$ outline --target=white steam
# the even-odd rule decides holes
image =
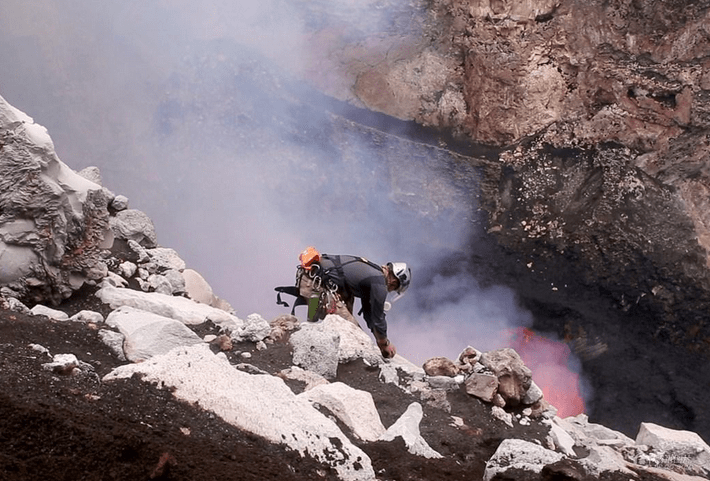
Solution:
[[[418,363],[432,356],[454,357],[468,344],[483,350],[501,346],[507,328],[530,324],[530,314],[518,308],[513,292],[500,287],[481,288],[476,280],[459,270],[448,276],[434,274],[451,254],[473,250],[477,227],[474,180],[454,183],[451,170],[475,180],[475,173],[440,150],[363,129],[327,113],[324,99],[296,80],[302,73],[322,83],[346,85],[339,58],[333,57],[337,44],[368,48],[363,39],[377,29],[391,33],[399,28],[412,28],[410,3],[354,0],[328,1],[231,0],[187,1],[48,0],[41,2],[5,0],[0,4],[0,95],[47,127],[61,158],[76,170],[95,164],[101,169],[106,187],[129,197],[132,207],[145,211],[155,222],[160,244],[175,248],[190,266],[203,274],[218,295],[229,301],[241,317],[257,311],[267,318],[289,311],[276,305],[274,287],[292,283],[299,251],[312,244],[324,252],[361,255],[379,263],[405,260],[413,269],[413,287],[390,311],[389,335],[403,355]],[[313,31],[327,32],[331,45],[313,42]],[[382,6],[398,8],[396,16]]]

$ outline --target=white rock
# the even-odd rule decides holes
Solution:
[[[540,473],[543,467],[549,464],[555,463],[563,458],[562,454],[546,449],[536,444],[526,441],[518,439],[505,439],[499,446],[495,453],[486,464],[486,468],[484,474],[484,481],[490,481],[497,473],[504,473],[509,469],[518,469],[533,473]]]
[[[108,304],[114,309],[123,306],[129,306],[176,320],[188,325],[200,324],[209,320],[223,329],[231,332],[235,331],[244,325],[244,321],[220,309],[198,303],[184,297],[170,296],[158,293],[147,293],[131,289],[119,288],[104,285],[96,294],[103,302]]]
[[[102,314],[94,311],[88,310],[83,310],[69,318],[70,321],[86,323],[93,323],[98,324],[103,322],[104,318]]]
[[[124,335],[118,332],[110,330],[104,329],[99,330],[98,335],[102,342],[110,348],[112,352],[116,355],[119,360],[123,361],[127,361],[123,348],[123,344],[125,339]]]
[[[349,428],[355,436],[364,441],[375,441],[385,432],[385,428],[381,421],[371,394],[368,392],[355,389],[341,382],[329,384],[321,384],[299,395],[315,405],[320,405],[326,408]]]
[[[161,247],[157,247],[155,248],[145,249],[152,262],[156,264],[159,273],[165,270],[173,269],[180,271],[184,270],[186,266],[185,261],[180,258],[178,254],[174,249]]]
[[[546,419],[542,421],[542,422],[550,427],[550,436],[556,450],[568,456],[576,456],[574,449],[575,441],[572,437],[562,426],[562,421],[559,417],[555,416],[552,420]]]
[[[134,209],[127,209],[117,213],[115,216],[110,217],[110,223],[112,231],[117,238],[125,240],[132,240],[148,248],[157,247],[157,238],[152,220],[144,212]]]
[[[340,340],[338,352],[338,362],[345,363],[358,359],[362,359],[372,366],[379,366],[383,361],[381,353],[367,333],[353,323],[336,315],[327,315],[322,322],[316,325],[322,325],[324,329],[328,329],[338,333]],[[307,323],[303,326],[313,325]]]
[[[114,197],[111,203],[111,207],[116,211],[122,211],[128,209],[129,201],[127,197],[123,195],[118,195]]]
[[[269,335],[271,331],[271,326],[263,317],[256,313],[248,315],[241,327],[231,333],[231,338],[237,342],[244,341],[256,342],[261,341]]]
[[[146,381],[174,388],[173,394],[178,398],[213,412],[234,426],[263,437],[272,443],[283,444],[304,455],[309,455],[323,463],[333,467],[340,478],[346,481],[372,480],[376,478],[369,457],[346,437],[333,421],[317,411],[304,399],[297,397],[277,376],[250,375],[233,368],[224,358],[213,355],[205,344],[176,349],[164,355],[155,357],[142,363],[121,366],[105,376],[104,381],[129,377],[136,373],[143,374]]]
[[[513,427],[513,419],[512,414],[508,413],[502,408],[498,406],[492,406],[491,410],[491,414],[496,418],[506,423],[509,427]]]
[[[185,269],[182,273],[185,283],[185,289],[188,297],[198,302],[213,306],[214,298],[214,294],[212,288],[202,276],[197,272],[191,269]]]
[[[636,440],[636,444],[649,446],[664,453],[665,463],[670,465],[675,464],[681,465],[694,474],[710,474],[710,446],[696,433],[690,431],[669,429],[653,423],[641,423]]]
[[[179,321],[124,305],[111,313],[106,320],[106,324],[119,330],[125,337],[123,348],[127,359],[134,362],[142,361],[157,355],[164,354],[177,347],[204,343],[200,337]]]
[[[77,368],[79,364],[78,360],[74,354],[58,354],[53,356],[53,361],[49,363],[42,364],[44,369],[59,373],[66,374],[71,374],[73,370]]]
[[[69,320],[69,316],[65,313],[61,311],[44,306],[40,304],[36,304],[30,311],[32,315],[42,315],[58,321],[64,321]]]
[[[129,279],[134,276],[137,270],[137,265],[129,261],[123,261],[119,266],[119,270],[121,274],[124,278]]]
[[[398,437],[402,437],[410,453],[428,458],[441,458],[442,455],[430,447],[421,435],[419,427],[423,414],[423,410],[421,404],[415,402],[410,404],[405,412],[379,439],[386,441],[391,441]]]
[[[328,379],[336,378],[338,363],[338,350],[340,343],[340,336],[338,332],[325,327],[323,323],[304,324],[300,330],[295,332],[290,336],[289,341],[293,348],[293,363],[305,369],[316,373]]]

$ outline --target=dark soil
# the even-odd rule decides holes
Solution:
[[[235,428],[209,412],[175,399],[170,392],[134,378],[103,383],[100,378],[122,363],[98,337],[99,326],[25,315],[0,309],[0,480],[111,480],[144,479],[176,480],[251,479],[336,479],[333,471],[314,460]],[[421,402],[426,412],[420,430],[432,448],[444,455],[444,459],[430,460],[409,454],[402,442],[357,443],[371,458],[378,478],[396,480],[481,479],[486,462],[505,437],[545,438],[545,430],[538,425],[513,430],[490,416],[490,409],[462,392],[449,393],[448,400],[455,415],[463,419],[465,428],[456,428],[448,412],[431,406],[396,386],[379,382],[377,370],[358,361],[340,366],[337,380],[371,393],[386,427],[394,423],[413,401]],[[233,351],[252,352],[249,363],[273,374],[291,365],[291,350],[287,342],[270,344],[268,350],[258,351],[252,343],[236,344]],[[64,375],[44,369],[42,365],[52,360],[50,355],[69,353],[93,367],[94,372]],[[108,309],[93,294],[93,289],[86,287],[58,308],[71,316],[84,308],[108,314]],[[203,335],[215,327],[206,324],[195,328]],[[33,349],[34,344],[47,348],[49,354]],[[299,393],[300,383],[289,383],[292,389]]]

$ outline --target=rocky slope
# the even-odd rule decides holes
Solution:
[[[3,283],[0,328],[2,332],[2,469],[8,479],[121,479],[146,476],[150,479],[212,479],[218,475],[252,479],[278,476],[288,479],[441,479],[442,473],[449,479],[694,479],[709,475],[710,448],[694,433],[667,429],[648,422],[641,426],[636,440],[579,416],[560,420],[542,397],[532,374],[511,349],[481,353],[470,347],[456,360],[436,359],[419,368],[399,356],[387,363],[364,332],[334,315],[317,324],[303,324],[290,315],[267,321],[256,313],[241,320],[172,249],[159,246],[151,221],[139,211],[128,209],[127,200],[102,188],[97,170],[85,170],[82,179],[58,160],[45,136],[30,135],[41,128],[28,117],[2,103],[6,121],[0,128],[5,140],[0,157],[4,169],[28,172],[37,182],[0,192],[4,198],[21,199],[25,189],[48,185],[48,205],[63,204],[76,232],[91,232],[94,211],[111,226],[111,234],[87,236],[81,251],[67,249],[52,258],[42,242],[25,246],[33,255],[32,276],[24,263],[2,263],[9,282]],[[26,221],[19,230],[15,219],[28,214],[21,204],[4,202],[2,230],[5,254],[48,231],[40,220],[57,209],[33,211],[35,230]],[[87,185],[106,200],[102,208],[88,207],[73,195]],[[43,291],[48,303],[57,303],[57,291],[66,299],[54,308],[35,302]],[[61,225],[51,238],[71,245],[72,237],[62,235]],[[81,277],[77,264],[97,274]],[[82,262],[63,262],[64,257]]]

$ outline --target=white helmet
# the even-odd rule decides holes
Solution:
[[[399,287],[396,292],[401,295],[406,291],[409,286],[411,279],[411,270],[406,263],[402,262],[391,262],[386,265],[399,281]]]

